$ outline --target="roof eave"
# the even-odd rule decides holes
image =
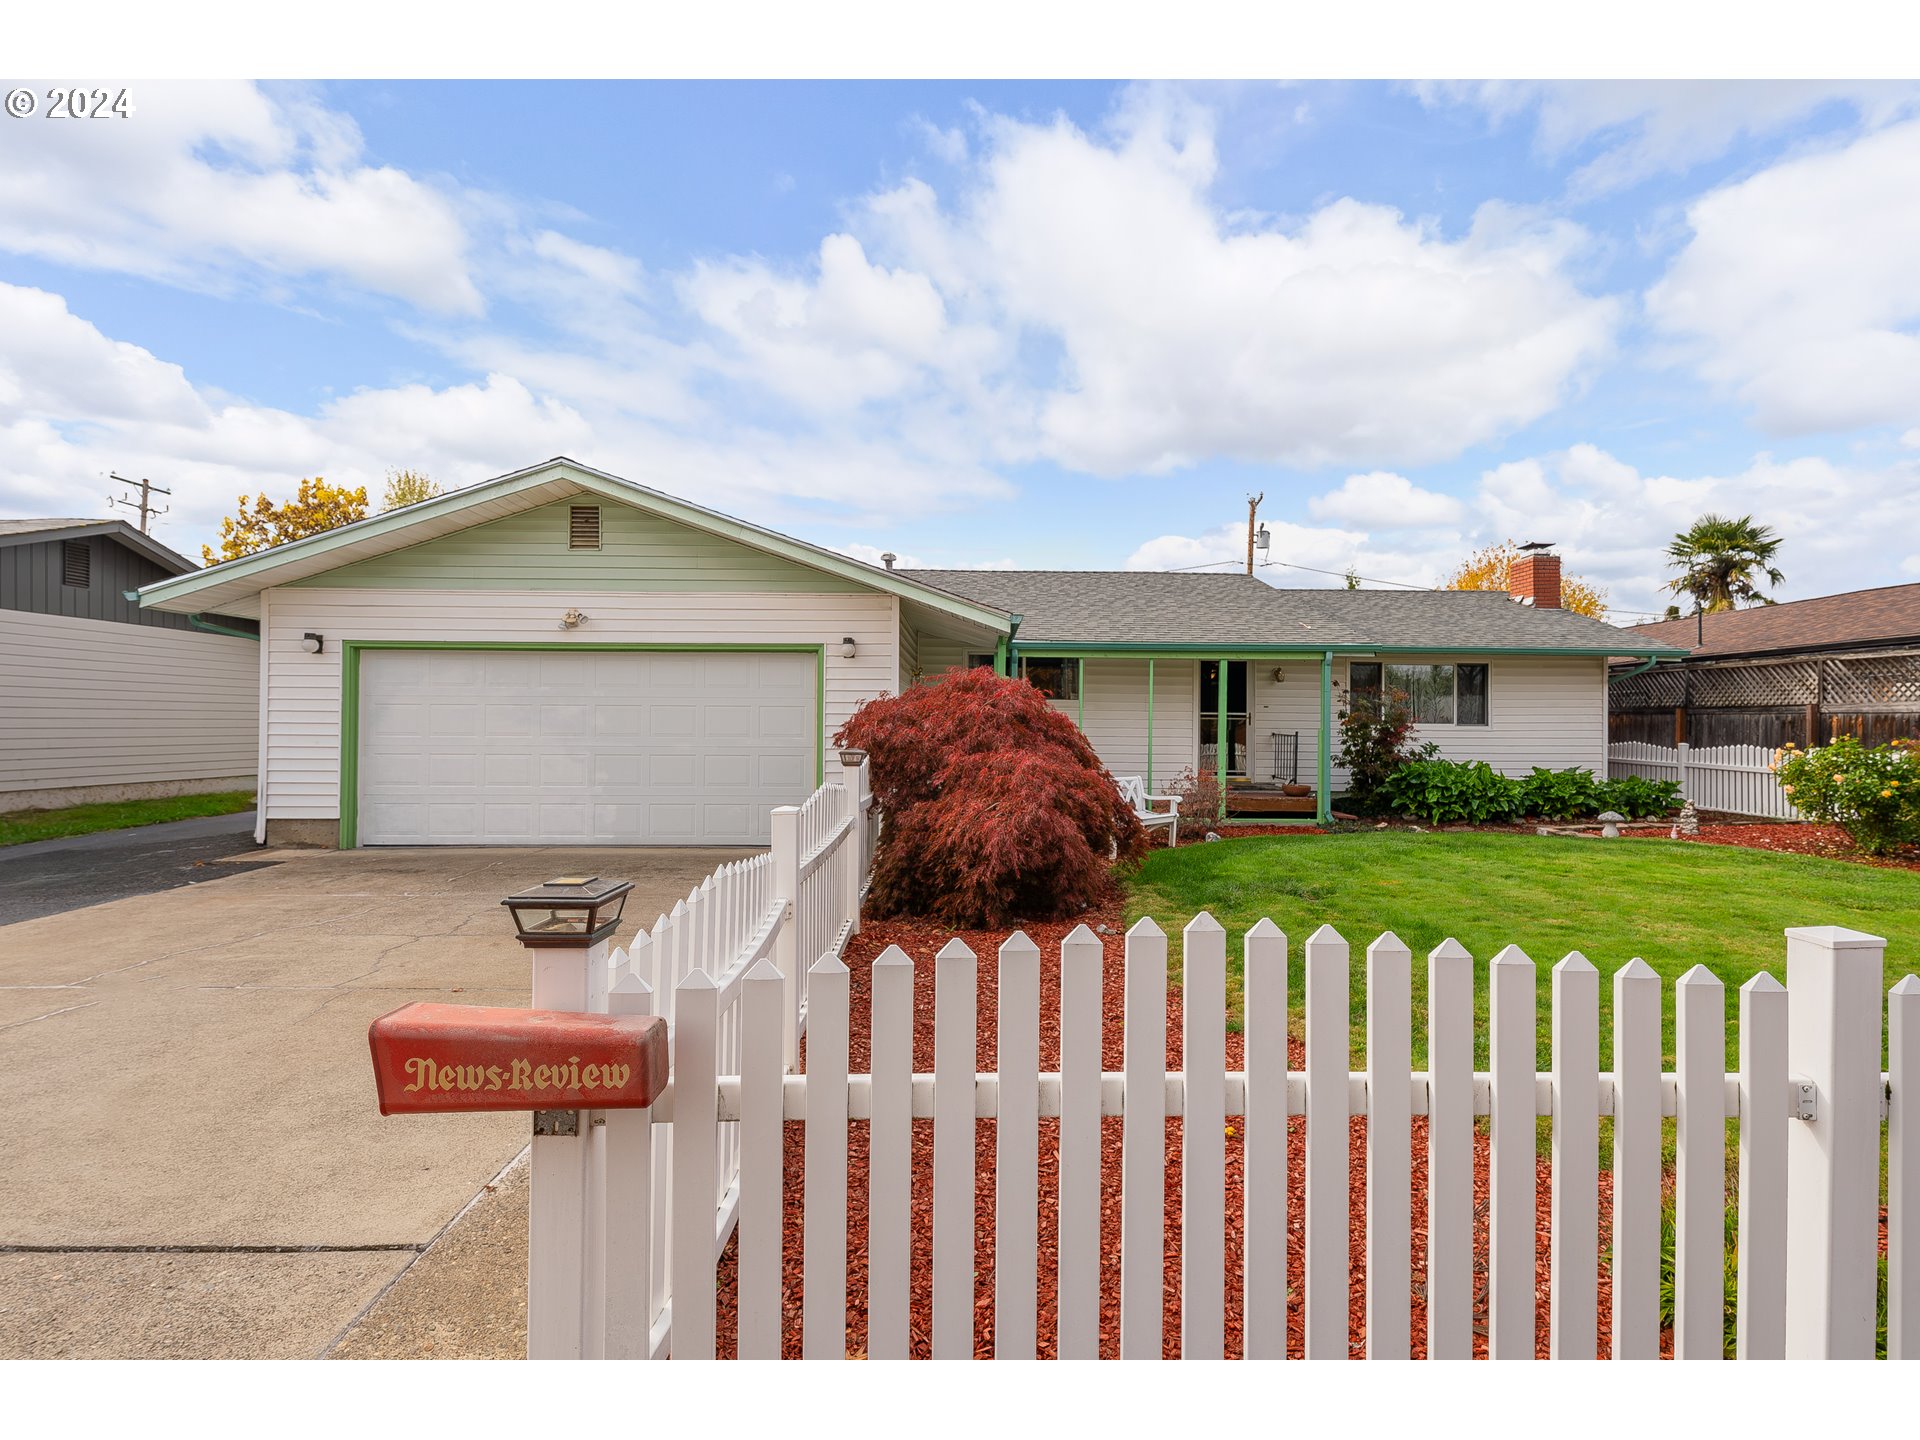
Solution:
[[[1010,615],[921,583],[695,505],[563,457],[559,457],[422,502],[141,588],[138,594],[142,607],[181,612],[207,608],[193,598],[216,587],[261,580],[247,594],[270,587],[272,573],[296,562],[326,554],[361,541],[396,534],[427,521],[454,514],[484,500],[504,498],[559,479],[618,503],[642,505],[681,523],[901,597],[914,599],[1004,634],[1010,630]],[[325,573],[325,566],[301,575]]]

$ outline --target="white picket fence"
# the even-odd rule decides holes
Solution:
[[[778,1076],[794,1066],[810,1019],[807,959],[838,958],[859,926],[859,905],[871,864],[876,827],[867,766],[862,752],[846,751],[839,771],[800,805],[773,809],[771,850],[718,868],[623,948],[578,950],[535,951],[534,1008],[661,1016],[668,1021],[673,1054],[695,1069],[736,1074],[764,1062]],[[530,1277],[529,1318],[529,1353],[533,1358],[662,1353],[672,1315],[668,1258],[710,1239],[709,1269],[731,1234],[742,1196],[740,1128],[710,1122],[698,1140],[656,1128],[645,1111],[596,1112],[581,1143],[536,1135],[533,1152],[535,1204],[530,1231]],[[745,977],[758,966],[782,975],[772,1029],[755,1033],[750,1054],[741,1014]],[[637,1203],[642,1220],[635,1225],[609,1223],[609,1204],[617,1215]],[[642,1277],[639,1290],[610,1283],[615,1276]],[[711,1226],[698,1219],[676,1226],[672,1217],[712,1214]]]
[[[1685,743],[1672,747],[1631,740],[1609,744],[1609,778],[1638,777],[1679,782],[1683,797],[1700,809],[1744,815],[1791,820],[1800,818],[1787,796],[1780,789],[1769,766],[1774,753],[1765,746],[1736,745],[1696,749]]]
[[[721,990],[698,972],[678,984],[671,1092],[626,1123],[669,1133],[681,1183],[666,1192],[610,1162],[602,1209],[604,1265],[588,1288],[587,1355],[709,1357],[716,1353],[716,1253],[738,1218],[737,1354],[748,1359],[781,1354],[784,1124],[804,1123],[804,1354],[833,1359],[846,1354],[849,1301],[864,1306],[869,1356],[907,1353],[913,1120],[932,1120],[931,1353],[940,1358],[974,1354],[976,1122],[996,1121],[993,1353],[1003,1359],[1036,1353],[1040,1119],[1058,1118],[1056,1353],[1098,1354],[1101,1117],[1122,1116],[1119,1354],[1161,1356],[1165,1227],[1180,1231],[1180,1355],[1220,1357],[1227,1310],[1224,1124],[1243,1126],[1244,1265],[1235,1280],[1248,1358],[1282,1358],[1287,1351],[1289,1219],[1303,1237],[1305,1356],[1349,1354],[1349,1117],[1365,1116],[1366,1355],[1404,1358],[1411,1350],[1413,1117],[1427,1118],[1426,1355],[1469,1357],[1474,1344],[1474,1120],[1490,1119],[1486,1349],[1494,1359],[1535,1354],[1536,1119],[1551,1118],[1551,1355],[1594,1358],[1598,1331],[1598,1122],[1612,1119],[1611,1352],[1617,1359],[1658,1355],[1662,1220],[1662,1118],[1677,1121],[1674,1356],[1722,1355],[1727,1120],[1738,1121],[1738,1354],[1743,1358],[1874,1355],[1882,1120],[1887,1121],[1889,1355],[1920,1359],[1920,978],[1883,992],[1884,941],[1834,927],[1786,931],[1786,987],[1762,973],[1738,994],[1738,1069],[1725,1071],[1726,998],[1720,980],[1697,965],[1674,985],[1675,1072],[1661,1073],[1663,985],[1640,959],[1611,976],[1612,1068],[1599,1068],[1600,974],[1572,953],[1551,970],[1551,1069],[1536,1072],[1536,964],[1512,945],[1489,961],[1488,1071],[1475,1072],[1474,959],[1451,939],[1428,955],[1427,1070],[1412,1070],[1412,954],[1390,933],[1366,948],[1366,1070],[1350,1069],[1350,946],[1328,926],[1304,942],[1305,1070],[1289,1070],[1289,939],[1268,919],[1244,935],[1244,1071],[1225,1069],[1227,934],[1204,913],[1184,929],[1181,1070],[1167,1068],[1167,936],[1149,919],[1125,937],[1123,1070],[1102,1074],[1102,941],[1082,925],[1060,946],[1059,1071],[1039,1071],[1041,953],[1018,933],[997,954],[996,1073],[975,1073],[977,956],[956,938],[935,957],[934,1071],[911,1073],[914,962],[891,947],[872,965],[870,1074],[849,1074],[849,969],[831,952],[811,964],[806,1074],[782,1073],[788,982],[764,955],[739,980],[739,1068],[721,1064]],[[849,1125],[868,1126],[864,1296],[847,1294]],[[1304,1116],[1304,1214],[1288,1216],[1287,1116]],[[1167,1118],[1183,1120],[1178,1214],[1166,1207]],[[725,1153],[738,1155],[737,1211],[704,1180]],[[668,1255],[631,1241],[657,1226],[662,1193],[673,1214]],[[1879,1070],[1884,1016],[1892,1069]]]

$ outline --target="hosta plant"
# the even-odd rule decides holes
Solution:
[[[1903,738],[1875,748],[1862,745],[1856,737],[1842,736],[1821,747],[1803,751],[1791,742],[1775,753],[1771,767],[1784,794],[1806,819],[1841,825],[1863,852],[1876,855],[1920,844],[1920,747]]]

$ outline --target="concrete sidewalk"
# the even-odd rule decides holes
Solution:
[[[525,1115],[379,1117],[364,1039],[370,1019],[414,998],[525,1005],[530,965],[498,903],[511,890],[567,871],[630,877],[636,882],[623,934],[650,920],[734,850],[484,850],[261,852],[268,868],[0,927],[0,1101],[11,1120],[0,1171],[0,1355],[318,1355],[525,1146]]]

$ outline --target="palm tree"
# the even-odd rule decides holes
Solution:
[[[1684,572],[1665,587],[1672,592],[1692,596],[1698,609],[1713,613],[1732,609],[1739,605],[1774,604],[1771,598],[1761,593],[1760,583],[1775,587],[1784,581],[1783,573],[1770,563],[1783,541],[1770,527],[1756,523],[1751,515],[1736,519],[1707,513],[1674,539],[1667,549],[1668,562]]]

